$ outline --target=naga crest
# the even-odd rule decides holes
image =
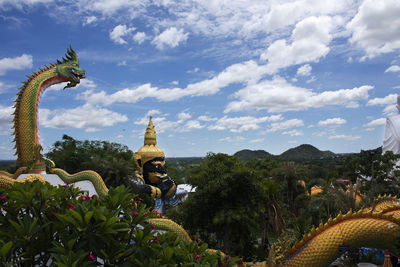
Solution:
[[[86,78],[85,77],[85,72],[84,70],[79,68],[79,60],[76,53],[72,48],[71,45],[70,47],[67,51],[67,54],[62,59],[62,61],[57,60],[57,64],[56,71],[58,75],[68,80],[70,82],[63,89],[67,88],[74,87],[79,83],[80,83],[80,79]]]

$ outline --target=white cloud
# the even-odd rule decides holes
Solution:
[[[333,23],[331,18],[326,16],[320,17],[309,17],[298,23],[292,33],[291,42],[289,45],[285,39],[281,39],[274,42],[268,47],[267,51],[261,54],[260,59],[263,60],[268,60],[268,66],[270,69],[271,73],[276,73],[279,69],[294,65],[309,62],[318,62],[320,58],[326,56],[330,50],[328,45],[332,39],[331,31],[333,27]]]
[[[330,138],[328,139],[340,139],[349,140],[351,141],[361,139],[361,137],[360,136],[344,135],[333,135],[328,137]]]
[[[281,131],[295,127],[299,127],[304,126],[304,122],[302,120],[298,119],[292,119],[282,122],[273,123],[271,124],[269,129],[266,130],[267,133],[272,132]]]
[[[297,87],[289,83],[284,79],[276,75],[272,80],[264,80],[258,83],[250,85],[238,91],[233,95],[240,100],[231,102],[226,107],[225,112],[238,111],[253,109],[262,110],[260,109],[265,109],[271,112],[283,112],[293,110],[305,110],[309,108],[316,108],[328,105],[338,105],[345,106],[356,101],[368,98],[368,91],[372,89],[372,86],[366,85],[350,89],[342,89],[335,91],[326,91],[319,93],[313,91],[305,88]]]
[[[387,70],[386,68],[385,73],[390,72],[400,72],[400,66],[396,65],[394,65],[390,66]]]
[[[185,125],[177,131],[184,132],[195,130],[201,129],[205,127],[204,125],[201,125],[199,121],[195,120],[188,120]]]
[[[346,106],[344,107],[349,108],[356,108],[360,107],[360,104],[358,102],[354,101],[350,101],[344,105]]]
[[[147,37],[145,33],[143,32],[137,32],[133,37],[133,39],[136,43],[141,44],[147,39]]]
[[[296,75],[299,76],[309,76],[311,73],[312,67],[308,64],[306,64],[298,68],[297,73]]]
[[[128,11],[132,15],[138,12],[137,11],[142,9],[143,5],[143,0],[111,0],[113,1],[107,0],[88,0],[86,1],[78,1],[81,3],[77,3],[80,9],[84,12],[96,11],[101,13],[106,16],[111,16],[118,12],[124,11]]]
[[[152,42],[157,48],[161,50],[165,48],[167,46],[173,48],[178,46],[181,42],[185,42],[187,40],[189,33],[184,33],[183,29],[178,29],[174,27],[170,27],[154,38]]]
[[[156,109],[151,109],[153,110],[149,110],[142,118],[135,121],[134,124],[139,125],[147,125],[149,121],[149,117],[151,116],[152,117],[152,121],[158,121],[165,120],[165,116],[168,114],[162,114],[161,111],[160,111]],[[155,117],[156,115],[161,115],[156,117]]]
[[[118,61],[117,66],[126,66],[127,64],[126,60],[124,60],[119,62]]]
[[[5,1],[14,6],[21,2],[50,2],[42,7],[48,8],[49,14],[61,20],[69,15],[72,20],[78,16],[79,21],[84,21],[88,17],[95,15],[98,21],[102,22],[107,20],[124,24],[128,21],[142,20],[144,25],[153,25],[156,33],[160,29],[176,28],[197,36],[203,36],[211,40],[219,39],[223,44],[220,49],[230,46],[236,48],[238,53],[258,53],[258,49],[287,33],[295,24],[304,19],[311,16],[319,17],[324,16],[338,17],[347,16],[353,12],[354,1],[350,0],[321,1],[315,0],[267,1],[263,0],[241,1],[202,1],[198,0],[192,1],[178,1],[160,0],[154,1],[132,0],[94,0],[72,1],[36,0],[22,0],[18,1],[8,0],[2,0],[0,4]],[[252,39],[252,46],[257,48],[250,52],[243,49],[237,49],[240,44],[245,44],[248,39]],[[264,39],[260,41],[260,37]]]
[[[249,140],[249,143],[260,143],[264,141],[266,139],[262,138],[257,138],[259,139],[253,139]]]
[[[376,98],[372,99],[367,102],[367,106],[380,105],[387,105],[391,104],[396,103],[397,99],[397,94],[390,94],[383,98]]]
[[[331,118],[329,119],[323,120],[318,122],[318,125],[321,126],[333,127],[341,125],[346,123],[347,121],[345,119],[339,118]]]
[[[149,116],[153,116],[152,120],[154,125],[157,132],[162,133],[167,131],[180,132],[186,132],[203,128],[205,127],[196,120],[188,120],[192,117],[190,114],[184,111],[177,114],[176,116],[179,120],[173,121],[167,119],[168,114],[164,114],[157,110],[149,110],[144,117],[135,121],[134,124],[139,125],[147,125],[149,120]]]
[[[311,83],[315,81],[316,81],[316,77],[314,76],[311,77],[311,78],[306,81],[306,83]]]
[[[386,124],[386,118],[381,118],[373,120],[368,123],[363,126],[365,127],[373,127],[382,126]]]
[[[48,4],[53,2],[55,0],[20,0],[16,1],[12,0],[1,0],[0,3],[0,7],[3,7],[12,6],[18,9],[22,9],[25,6],[31,6],[39,4]]]
[[[147,97],[156,97],[158,88],[150,86],[152,84],[144,84],[132,89],[127,88],[116,92],[110,95],[108,95],[105,91],[95,92],[93,90],[89,90],[82,93],[78,96],[78,99],[84,99],[90,103],[97,104],[110,105],[116,102],[125,103],[135,103]]]
[[[352,33],[350,40],[350,42],[365,50],[367,57],[372,58],[380,54],[394,51],[400,48],[400,1],[396,0],[365,0],[358,9],[358,12],[348,24],[347,27]]]
[[[383,113],[388,116],[394,116],[398,114],[399,114],[399,112],[396,106],[397,105],[389,105],[384,108]]]
[[[185,112],[182,112],[178,114],[179,121],[184,121],[192,117],[191,116],[190,114]]]
[[[127,43],[122,37],[126,36],[127,35],[131,32],[135,30],[135,26],[130,28],[125,25],[120,25],[122,24],[115,26],[109,35],[110,39],[115,43],[120,44],[127,44]]]
[[[241,136],[232,137],[228,136],[227,137],[219,139],[218,141],[225,142],[230,142],[228,143],[237,142],[241,142],[245,140],[246,140],[246,138]]]
[[[148,83],[132,88],[126,88],[110,95],[109,95],[104,91],[97,92],[91,91],[82,92],[78,97],[92,103],[100,103],[104,105],[110,105],[116,102],[127,103],[134,103],[148,97],[155,98],[160,101],[174,101],[186,96],[201,96],[212,95],[218,92],[222,88],[234,83],[254,83],[261,79],[266,73],[265,65],[259,66],[255,61],[251,60],[241,63],[233,64],[225,69],[220,73],[212,78],[195,83],[190,84],[185,88],[161,88],[155,87]]]
[[[319,132],[313,132],[312,135],[320,137],[325,135],[328,133],[325,131],[321,131]]]
[[[31,55],[24,54],[20,56],[13,58],[6,58],[0,59],[0,75],[4,75],[7,72],[11,70],[20,70],[28,68],[32,68],[33,64],[33,59]]]
[[[97,17],[95,16],[89,16],[87,17],[86,17],[84,22],[83,25],[83,26],[91,24],[97,21]]]
[[[308,16],[315,16],[341,14],[348,11],[349,7],[353,4],[352,1],[346,0],[327,1],[311,0],[275,1],[253,0],[251,1],[188,1],[184,2],[178,1],[162,1],[162,5],[169,10],[172,16],[162,21],[162,26],[177,25],[183,27],[190,28],[195,34],[199,34],[221,38],[229,37],[230,39],[234,38],[234,41],[254,38],[283,30]]]
[[[3,127],[8,127],[11,125],[13,117],[14,108],[11,106],[8,107],[0,105],[0,129]]]
[[[145,117],[147,117],[161,114],[161,113],[160,111],[156,109],[151,109],[153,110],[149,110],[146,114]]]
[[[265,65],[259,66],[255,61],[251,60],[241,63],[233,64],[225,69],[217,75],[210,79],[204,80],[197,83],[189,84],[185,90],[187,95],[209,95],[217,93],[220,89],[234,83],[253,83],[257,81],[263,77],[267,73]]]
[[[213,118],[205,115],[202,115],[197,118],[199,121],[204,121],[208,122],[209,121],[213,121],[217,120],[217,118]]]
[[[49,128],[59,128],[57,129],[74,128],[85,129],[85,131],[90,132],[98,130],[99,127],[107,127],[112,126],[117,123],[124,122],[128,120],[127,116],[114,112],[110,110],[93,106],[88,104],[71,109],[55,109],[57,110],[41,109],[39,111],[39,125]]]
[[[323,1],[315,0],[267,1],[263,0],[241,1],[202,1],[198,0],[192,1],[181,1],[159,0],[154,1],[132,0],[86,0],[82,1],[53,1],[46,6],[61,19],[68,15],[85,17],[94,13],[101,20],[108,19],[114,21],[131,21],[135,19],[140,19],[147,25],[152,25],[156,28],[165,28],[174,27],[184,29],[198,35],[221,39],[226,38],[230,40],[224,43],[228,45],[236,44],[240,41],[259,38],[260,36],[275,35],[281,31],[286,31],[294,24],[309,16],[316,16],[327,15],[332,16],[350,13],[355,1],[347,0]],[[15,6],[20,2],[27,2],[52,1],[50,0],[1,0]],[[259,42],[260,47],[265,42]]]
[[[200,69],[197,67],[193,68],[195,69],[189,70],[188,69],[187,73],[197,73]]]
[[[305,134],[301,131],[297,130],[292,130],[290,131],[285,131],[281,133],[284,135],[297,136],[301,136]]]
[[[63,83],[59,83],[49,86],[46,90],[46,92],[53,91],[58,91],[63,90],[63,89],[67,84],[69,82],[61,82]],[[73,88],[68,88],[73,90],[77,88],[75,87],[71,87]]]
[[[7,91],[5,87],[5,84],[4,83],[0,81],[0,94],[1,94]]]
[[[234,117],[228,118],[230,117],[225,116],[219,119],[212,125],[207,128],[210,130],[228,130],[232,132],[241,132],[255,130],[260,129],[260,124],[266,122],[270,122],[282,120],[282,115],[271,115],[273,116],[258,117],[260,118],[249,116],[238,117]]]
[[[16,86],[12,84],[6,84],[0,81],[0,94],[1,94],[5,93],[9,91],[9,89],[13,89],[11,88],[15,89]]]

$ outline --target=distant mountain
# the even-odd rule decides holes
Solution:
[[[287,160],[296,161],[307,160],[311,160],[327,158],[331,158],[336,156],[336,154],[330,151],[322,151],[311,145],[307,144],[304,144],[297,147],[288,150],[283,153],[279,156]]]
[[[15,160],[0,160],[0,167],[15,167],[17,165],[17,161]]]
[[[260,158],[269,157],[273,156],[273,155],[263,150],[253,150],[245,149],[237,152],[232,156],[234,156],[242,160],[249,160],[253,158]]]

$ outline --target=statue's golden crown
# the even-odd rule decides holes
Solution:
[[[153,123],[152,122],[152,117],[150,116],[149,122],[147,127],[146,130],[144,138],[144,145],[134,154],[134,158],[137,163],[140,159],[141,165],[140,163],[141,167],[147,162],[155,158],[165,158],[165,154],[161,148],[157,146],[156,138],[156,134]]]

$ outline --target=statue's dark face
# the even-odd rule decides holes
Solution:
[[[156,184],[160,182],[160,178],[166,175],[165,166],[165,159],[163,158],[155,158],[145,163],[143,167],[143,175],[145,179],[147,178],[152,184]]]

